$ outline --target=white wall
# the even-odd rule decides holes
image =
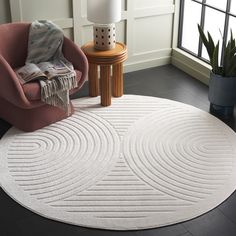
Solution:
[[[11,21],[10,9],[9,0],[0,0],[0,24],[7,23]]]
[[[210,69],[209,65],[197,59],[177,48],[179,13],[179,8],[180,0],[122,0],[122,5],[123,13],[121,22],[117,24],[118,40],[127,44],[129,53],[129,58],[125,65],[125,71],[132,71],[171,63],[196,78],[207,84],[209,80]],[[86,0],[7,0],[0,0],[0,24],[15,21],[32,21],[36,19],[48,19],[53,21],[62,27],[66,35],[72,39],[80,46],[88,41],[92,40],[92,24],[86,20]]]
[[[122,0],[123,11],[122,16],[122,21],[117,24],[117,30],[118,40],[127,44],[128,48],[129,58],[125,65],[125,71],[132,71],[160,65],[169,64],[171,61],[172,39],[174,12],[174,0]],[[12,21],[32,21],[36,19],[45,19],[52,20],[63,28],[66,35],[73,39],[80,46],[87,42],[92,40],[92,24],[86,20],[86,10],[87,0],[27,0],[10,0],[10,4],[12,19]]]

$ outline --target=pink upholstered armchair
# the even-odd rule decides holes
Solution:
[[[0,117],[19,129],[30,132],[61,120],[67,117],[67,114],[61,109],[46,104],[40,101],[40,86],[37,81],[28,83],[22,86],[19,81],[14,72],[14,69],[24,65],[27,55],[27,50],[28,36],[30,24],[28,23],[11,23],[9,24],[4,24],[0,25]],[[76,71],[79,87],[70,91],[70,95],[76,92],[80,89],[87,77],[88,71],[88,63],[86,57],[80,49],[72,41],[65,37],[64,38],[63,51],[64,55],[73,65]],[[73,108],[71,104],[72,112]]]

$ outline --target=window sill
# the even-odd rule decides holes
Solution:
[[[184,51],[178,48],[173,48],[172,51],[172,64],[185,72],[189,74],[195,78],[208,85],[210,76],[211,66],[208,64],[195,57]]]

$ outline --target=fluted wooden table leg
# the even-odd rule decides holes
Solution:
[[[98,73],[98,66],[95,64],[90,63],[89,66],[89,94],[91,97],[95,97],[99,95],[99,90]]]
[[[123,94],[123,67],[122,63],[117,64],[113,65],[113,81],[112,85],[113,95],[115,97],[121,97]]]
[[[111,85],[110,76],[111,72],[110,67],[109,65],[101,65],[100,68],[100,74],[101,80],[100,82],[101,86],[100,91],[101,89],[101,105],[103,106],[107,106],[111,105]]]
[[[107,106],[111,105],[111,93],[116,97],[121,97],[123,94],[123,62],[127,59],[128,55],[127,52],[127,48],[125,44],[117,42],[115,48],[111,50],[94,50],[94,42],[89,42],[82,46],[82,49],[86,56],[90,64],[89,79],[90,83],[89,84],[89,91],[90,96],[97,96],[101,93],[101,103],[103,106]],[[100,81],[100,85],[98,82],[98,66],[100,66]],[[111,66],[113,69],[113,76],[111,79]]]

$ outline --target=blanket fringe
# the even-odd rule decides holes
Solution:
[[[78,86],[78,82],[75,75],[74,76],[74,72],[72,76],[70,75],[60,76],[50,80],[46,80],[40,81],[41,87],[41,97],[43,98],[47,98],[52,96],[59,92],[76,88]]]
[[[71,74],[70,74],[58,77],[50,80],[46,80],[40,81],[41,87],[41,100],[50,105],[59,107],[67,112],[68,116],[70,113],[70,107],[69,102],[70,104],[69,95],[69,90],[70,90],[77,87],[78,83],[76,78],[75,73]]]

